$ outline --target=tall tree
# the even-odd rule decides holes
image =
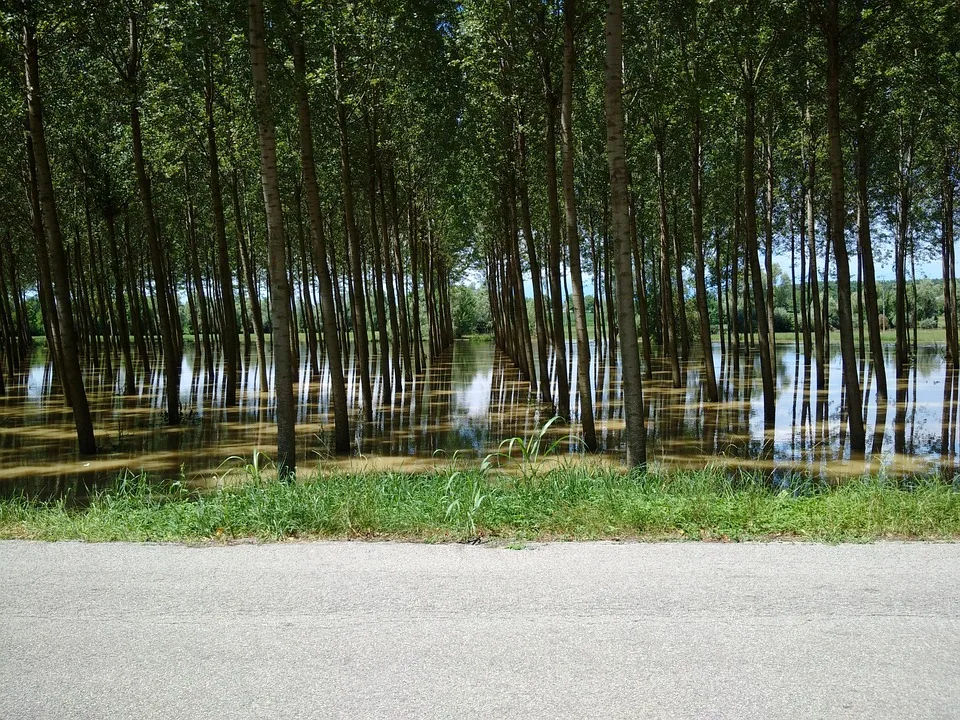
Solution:
[[[91,455],[97,452],[92,419],[85,390],[79,355],[78,342],[74,319],[67,259],[60,226],[44,127],[44,119],[39,67],[39,49],[34,22],[27,16],[23,28],[23,47],[25,67],[26,97],[31,144],[36,166],[37,193],[46,231],[47,249],[56,300],[56,310],[60,339],[63,385],[73,412],[80,454]]]
[[[571,296],[574,312],[577,336],[577,366],[581,424],[584,444],[588,450],[595,451],[598,447],[594,418],[590,371],[591,355],[582,280],[580,238],[580,230],[577,218],[576,196],[574,181],[574,141],[572,108],[573,104],[573,85],[575,65],[575,33],[576,13],[574,0],[565,0],[563,9],[564,19],[564,39],[561,111],[562,161],[562,181],[564,198],[566,231],[569,248],[569,267],[572,289]]]
[[[628,466],[640,466],[646,464],[646,435],[641,372],[634,300],[632,257],[629,223],[629,198],[624,133],[624,118],[622,97],[623,29],[623,0],[609,0],[605,26],[606,42],[606,57],[604,103],[607,132],[607,152],[610,182],[611,228],[616,267],[616,300],[620,334],[624,413],[627,452],[626,462]]]
[[[287,261],[286,242],[277,165],[276,134],[268,77],[263,6],[262,0],[249,0],[249,43],[260,152],[260,173],[267,224],[268,272],[271,296],[271,324],[274,364],[274,388],[278,437],[276,461],[279,475],[285,477],[294,473],[296,465],[296,409],[293,390],[293,367],[290,337],[292,322],[290,308],[290,290],[286,265]]]

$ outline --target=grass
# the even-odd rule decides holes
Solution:
[[[745,474],[728,475],[718,470],[628,473],[578,463],[540,472],[509,474],[490,468],[439,470],[427,473],[318,474],[291,484],[265,479],[256,471],[239,483],[208,491],[193,490],[180,482],[155,484],[143,476],[128,476],[112,489],[98,492],[80,506],[61,499],[44,501],[22,497],[0,500],[0,538],[105,541],[226,541],[249,538],[268,542],[291,538],[382,538],[437,542],[493,537],[517,549],[529,540],[626,538],[739,540],[788,538],[830,542],[875,540],[885,538],[960,540],[960,487],[932,476],[905,480],[872,477],[836,486],[801,480],[790,489],[775,490],[764,478]]]
[[[919,345],[939,344],[944,345],[946,341],[946,333],[943,327],[928,329],[917,329],[917,340]],[[796,336],[792,332],[777,332],[775,335],[777,343],[788,344],[793,344]],[[896,339],[896,332],[894,328],[880,332],[882,343],[894,343]],[[834,346],[839,344],[839,330],[831,329],[831,342]],[[912,343],[913,334],[912,327],[909,334],[910,343]],[[865,334],[865,342],[869,343],[869,334]],[[855,327],[855,339],[859,338],[858,331]],[[799,340],[802,346],[803,340],[802,333]],[[713,338],[718,339],[716,331]]]

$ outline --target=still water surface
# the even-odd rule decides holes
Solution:
[[[665,368],[645,384],[650,458],[667,466],[702,467],[707,464],[801,472],[836,477],[874,470],[896,473],[920,471],[938,465],[952,468],[958,444],[958,383],[937,346],[921,347],[914,366],[889,402],[878,407],[869,360],[861,364],[861,379],[867,393],[867,461],[850,462],[842,413],[841,357],[833,352],[823,393],[818,393],[815,364],[807,365],[791,344],[777,347],[777,419],[774,434],[765,442],[758,357],[742,356],[736,365],[714,348],[722,396],[721,403],[706,403],[699,382],[699,361],[695,358],[685,367],[685,387],[673,389]],[[155,365],[148,378],[139,373],[136,396],[122,396],[123,370],[109,377],[102,368],[89,367],[86,378],[101,454],[92,459],[78,457],[73,424],[44,350],[36,351],[28,370],[8,385],[8,396],[0,398],[0,495],[21,489],[30,493],[57,494],[78,485],[111,481],[124,469],[176,476],[182,471],[192,483],[212,483],[258,448],[270,455],[276,443],[271,391],[260,387],[256,354],[245,361],[238,408],[222,408],[222,364],[210,375],[188,345],[182,367],[181,399],[185,422],[175,429],[164,425],[163,374]],[[301,467],[341,465],[352,468],[423,469],[454,455],[481,459],[508,437],[531,435],[552,417],[552,409],[542,403],[508,360],[489,343],[459,341],[420,376],[376,408],[371,424],[359,420],[359,373],[354,365],[347,374],[355,450],[349,457],[332,456],[332,416],[328,413],[327,370],[311,380],[305,349],[299,375],[298,447]],[[623,426],[619,366],[594,353],[591,371],[602,463],[620,461]],[[580,453],[570,427],[551,427],[563,454]],[[896,386],[892,347],[887,354],[887,375],[891,390]],[[576,377],[574,352],[570,377]]]

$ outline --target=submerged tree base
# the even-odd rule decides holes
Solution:
[[[780,490],[756,475],[731,476],[712,469],[697,472],[629,473],[594,468],[566,467],[517,477],[476,470],[457,470],[414,475],[399,473],[318,475],[302,482],[286,483],[253,478],[211,491],[195,491],[179,482],[156,484],[144,476],[129,476],[112,489],[96,493],[84,505],[72,506],[64,499],[44,501],[20,497],[0,501],[0,538],[106,541],[226,541],[237,539],[281,540],[287,538],[372,538],[430,541],[455,541],[476,538],[525,539],[608,539],[615,538],[735,540],[787,538],[832,542],[884,539],[960,539],[960,487],[930,476],[905,480],[869,477],[834,487],[805,481]]]

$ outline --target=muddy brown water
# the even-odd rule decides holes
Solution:
[[[873,470],[897,475],[953,466],[958,447],[958,380],[947,368],[941,346],[922,346],[908,375],[896,384],[892,345],[887,352],[887,378],[896,394],[878,407],[869,359],[859,365],[866,396],[867,458],[851,462],[842,407],[841,361],[835,349],[831,357],[825,387],[818,393],[815,364],[807,364],[792,344],[778,346],[776,424],[773,434],[764,434],[758,357],[742,355],[737,363],[713,348],[723,400],[707,403],[699,382],[700,361],[694,357],[685,367],[685,386],[674,390],[665,369],[645,384],[650,459],[669,467],[720,466],[841,477]],[[87,366],[87,387],[101,453],[92,459],[78,456],[73,425],[45,350],[36,350],[26,370],[8,382],[8,396],[0,398],[0,493],[55,495],[112,481],[126,469],[211,485],[253,457],[255,449],[271,455],[276,439],[270,388],[260,388],[256,354],[245,359],[237,408],[223,408],[223,367],[218,362],[211,377],[188,344],[182,364],[181,401],[185,422],[176,428],[165,426],[163,376],[157,362],[148,377],[138,371],[136,395],[122,396],[123,369],[109,377],[102,367]],[[327,368],[311,379],[304,349],[297,388],[299,467],[420,470],[456,457],[468,463],[495,451],[505,438],[533,436],[554,414],[507,359],[488,342],[459,341],[411,382],[376,407],[372,423],[361,421],[359,371],[351,364],[347,376],[355,450],[347,457],[332,455],[332,416],[329,411]],[[619,366],[595,350],[591,367],[601,462],[620,462],[623,427]],[[571,426],[554,425],[549,432],[558,459],[581,456],[576,415]]]

